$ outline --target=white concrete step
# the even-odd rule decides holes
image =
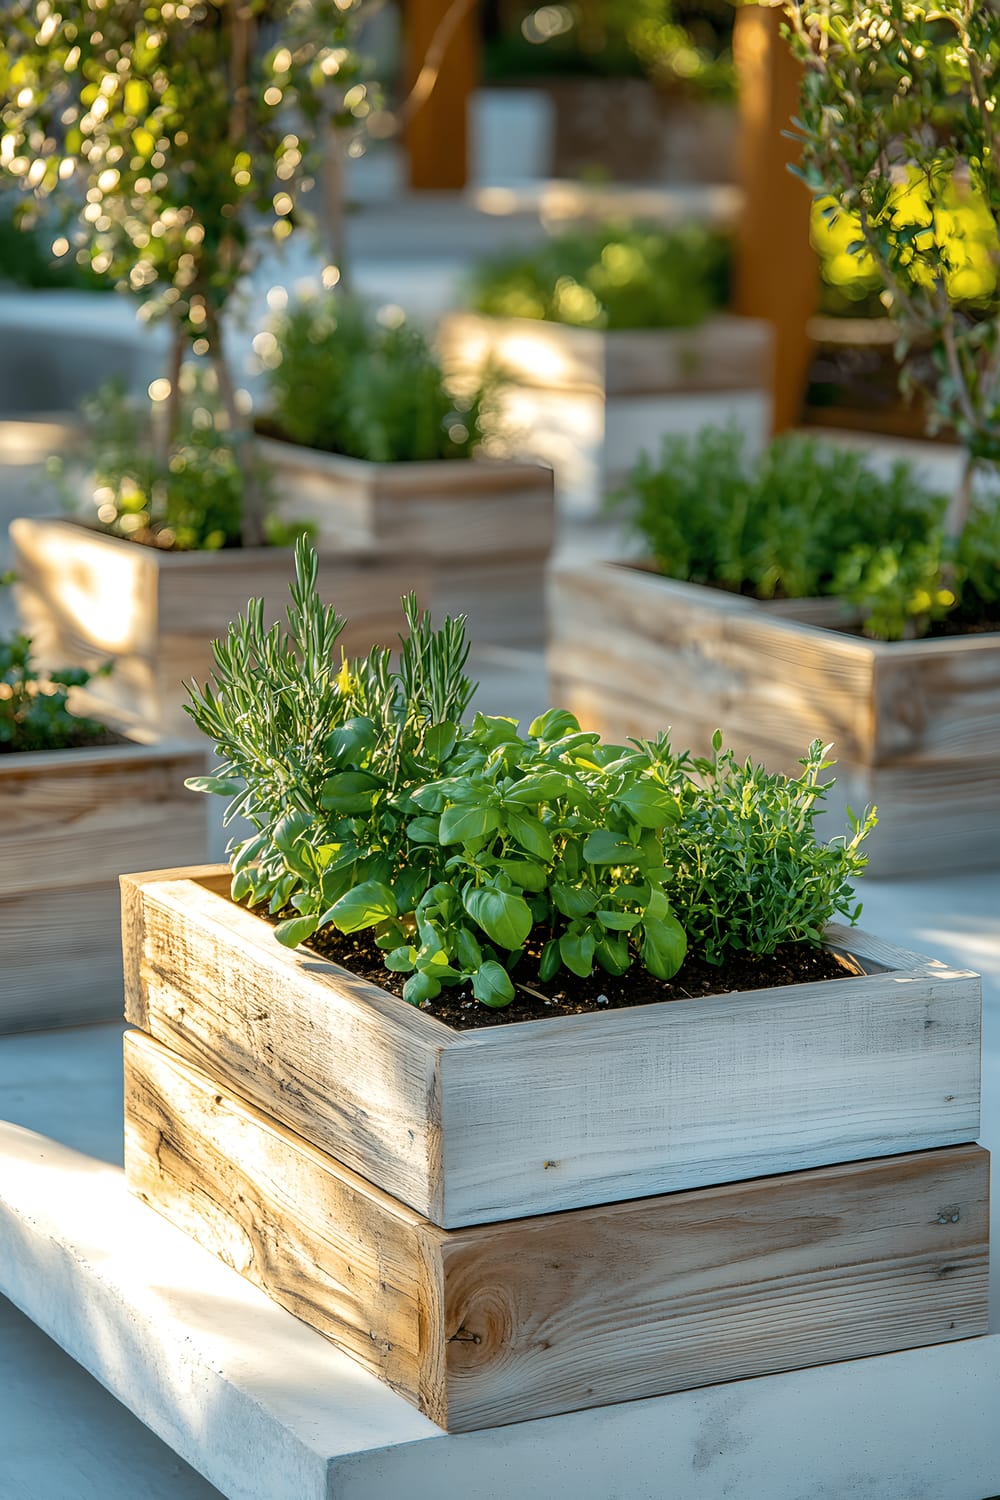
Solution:
[[[121,1169],[15,1124],[0,1125],[0,1290],[229,1500],[507,1500],[512,1495],[553,1500],[714,1500],[731,1493],[745,1500],[813,1500],[819,1495],[864,1500],[983,1500],[1000,1490],[1000,1336],[754,1380],[450,1438],[329,1344],[127,1194]],[[117,1027],[5,1040],[0,1049],[0,1111],[13,1103],[12,1062],[19,1061],[22,1115],[61,1078],[68,1103],[72,1100],[72,1043],[81,1040],[87,1078],[103,1074],[108,1093],[117,1067]],[[0,1441],[0,1497],[11,1500],[68,1500],[77,1490],[45,1491],[39,1462],[35,1489],[4,1482],[11,1460]],[[105,1105],[90,1126],[92,1145],[113,1157],[120,1128]],[[83,1112],[94,1103],[94,1090],[83,1089]],[[135,1494],[157,1493],[144,1477]],[[31,1072],[47,1081],[32,1093]]]
[[[459,1437],[448,1437],[364,1371],[127,1194],[121,1171],[17,1126],[0,1126],[0,1289],[230,1500],[505,1500],[509,1496],[660,1499],[667,1484],[673,1500],[708,1500],[729,1493],[769,1500],[815,1495],[974,1500],[995,1493],[1000,1469],[1000,1336],[750,1381]]]

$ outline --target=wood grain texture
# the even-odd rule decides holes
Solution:
[[[972,1145],[463,1230],[440,1231],[139,1033],[126,1036],[126,1170],[130,1189],[453,1431],[465,1431],[709,1383],[980,1334],[987,1329],[988,1157]]]
[[[441,1142],[438,1053],[455,1034],[420,1011],[304,949],[291,952],[275,940],[269,925],[195,879],[162,879],[154,875],[123,880],[141,906],[141,928],[134,904],[126,981],[126,1016],[308,1139],[404,1201],[434,1215],[441,1192]]]
[[[183,787],[184,777],[204,772],[204,755],[188,746],[128,746],[0,756],[0,942],[4,956],[0,998],[0,1032],[119,1018],[122,1013],[122,966],[119,921],[118,875],[130,866],[147,860],[152,849],[178,861],[204,857],[208,835],[204,807]]]
[[[671,728],[675,745],[705,752],[717,727],[739,755],[760,759],[773,770],[792,774],[811,739],[830,744],[854,808],[877,802],[881,824],[869,842],[871,873],[906,874],[924,849],[940,869],[1000,863],[1000,776],[994,742],[1000,718],[1000,634],[899,644],[870,641],[818,627],[831,621],[809,607],[773,606],[657,576],[641,568],[602,563],[559,570],[550,577],[548,602],[550,694],[587,724],[616,739]]]
[[[165,553],[102,534],[69,519],[17,519],[11,526],[19,614],[42,666],[82,665],[92,670],[111,659],[115,665],[110,677],[95,679],[90,690],[95,700],[163,733],[193,737],[183,683],[194,678],[204,683],[212,668],[211,641],[222,636],[252,596],[265,599],[265,624],[284,619],[293,567],[290,548],[234,549],[212,552]],[[426,566],[404,552],[343,547],[321,551],[319,585],[324,602],[333,603],[349,622],[340,641],[349,655],[364,654],[372,644],[396,645],[403,621],[399,601],[411,588],[426,605],[429,587]]]
[[[831,945],[857,956],[866,972],[842,980],[458,1032],[312,954],[281,949],[266,923],[227,901],[210,878],[134,877],[126,981],[127,1017],[288,1126],[445,1228],[483,1223],[830,1163],[975,1140],[979,1129],[979,976],[909,954],[852,931],[831,928]]]
[[[443,319],[438,336],[444,367],[456,376],[481,375],[490,363],[509,373],[520,384],[548,389],[591,392],[606,397],[762,389],[770,385],[772,334],[765,321],[719,314],[694,329],[594,331],[525,318],[497,318],[475,313],[456,313]]]
[[[542,465],[486,460],[378,464],[324,453],[283,442],[264,441],[261,450],[276,477],[283,515],[311,520],[321,541],[331,546],[363,546],[390,553],[402,551],[421,560],[429,573],[430,605],[436,617],[465,612],[471,640],[504,644],[539,641],[544,634],[544,576],[556,529],[552,471]]]

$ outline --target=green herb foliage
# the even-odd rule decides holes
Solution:
[[[1000,101],[1000,9],[990,0],[789,0],[787,34],[804,70],[796,131],[801,147],[799,172],[834,228],[843,220],[857,228],[844,250],[877,275],[885,307],[899,328],[898,354],[929,347],[931,357],[907,363],[908,381],[926,386],[935,423],[954,426],[972,461],[1000,462],[1000,341],[995,272],[1000,204],[1000,165],[996,123]],[[968,296],[985,299],[979,314],[963,300]],[[964,517],[956,506],[951,528],[957,532]]]
[[[945,535],[946,499],[922,487],[909,465],[896,464],[887,475],[874,472],[859,453],[795,435],[777,438],[756,460],[747,457],[742,436],[733,428],[706,428],[692,438],[667,437],[657,462],[644,455],[616,500],[628,510],[633,526],[666,576],[715,586],[765,599],[842,595],[861,612],[867,634],[886,639],[920,635],[935,621],[959,610],[975,615],[984,603],[1000,598],[1000,521],[994,511],[978,507],[961,538],[952,542]]]
[[[0,753],[55,750],[82,747],[107,741],[108,731],[101,723],[72,713],[68,708],[69,690],[86,686],[93,673],[74,667],[42,675],[32,660],[32,641],[24,634],[16,633],[7,638],[0,638]],[[10,577],[0,577],[0,584],[11,582]]]
[[[484,75],[488,81],[537,76],[648,77],[664,92],[696,97],[733,98],[735,91],[735,75],[731,58],[732,8],[725,0],[698,0],[688,4],[667,0],[602,0],[601,4],[544,6],[529,5],[503,10],[498,36],[488,39],[484,53]]]
[[[813,745],[799,780],[772,777],[719,751],[705,762],[672,752],[667,738],[625,746],[603,744],[565,711],[550,709],[521,734],[514,720],[476,714],[471,724],[462,722],[472,696],[463,621],[448,620],[436,632],[410,599],[403,601],[408,631],[396,666],[382,647],[353,663],[335,660],[344,621],[317,600],[315,555],[300,542],[287,629],[264,627],[261,603],[255,600],[216,646],[215,685],[190,687],[192,718],[216,743],[221,765],[188,785],[232,798],[228,815],[248,818],[256,832],[232,847],[233,895],[282,915],[276,935],[293,947],[327,925],[345,933],[372,928],[388,970],[406,975],[405,998],[417,1004],[434,999],[443,987],[469,983],[480,1002],[501,1007],[513,1000],[515,971],[527,944],[540,950],[539,975],[544,982],[564,968],[582,977],[599,967],[620,975],[636,962],[663,980],[677,972],[691,940],[715,963],[735,949],[765,954],[789,938],[818,942],[823,925],[836,910],[849,911],[849,880],[866,862],[859,848],[871,818],[846,841],[818,844],[812,822],[824,789],[822,746]]]
[[[199,378],[189,366],[183,379],[187,389],[175,435],[167,447],[161,443],[148,407],[138,408],[117,384],[106,385],[83,406],[87,430],[86,451],[81,455],[93,480],[94,518],[99,526],[113,535],[170,550],[216,550],[240,544],[245,479],[212,387],[212,371],[206,370]],[[274,545],[291,542],[304,528],[265,517],[265,540]],[[256,463],[257,484],[267,499],[267,476],[262,466]]]
[[[301,302],[275,325],[276,345],[268,358],[270,390],[274,419],[285,436],[308,447],[380,462],[468,458],[482,439],[483,392],[461,400],[448,390],[439,364],[421,331],[404,320],[397,310],[376,316],[362,304],[344,297],[330,295]]]
[[[729,244],[723,234],[702,225],[690,224],[669,232],[655,227],[608,226],[575,230],[555,237],[530,253],[503,254],[482,264],[473,283],[472,306],[490,315],[544,319],[570,325],[611,329],[684,327],[697,325],[728,300]]]

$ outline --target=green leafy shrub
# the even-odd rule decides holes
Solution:
[[[472,305],[485,314],[548,320],[576,326],[614,330],[695,326],[728,301],[729,243],[724,234],[702,225],[691,224],[669,231],[653,227],[610,226],[579,229],[554,237],[532,252],[508,253],[483,262],[473,282]]]
[[[5,283],[36,289],[99,290],[108,287],[105,280],[67,254],[56,255],[52,248],[54,232],[50,222],[41,218],[33,201],[15,204],[9,191],[0,196],[0,287]]]
[[[984,605],[1000,599],[1000,519],[993,510],[978,506],[962,537],[950,541],[944,527],[947,499],[922,487],[908,464],[897,464],[884,476],[873,471],[859,453],[796,435],[779,437],[756,460],[747,457],[742,436],[734,429],[706,428],[692,438],[667,437],[656,462],[644,455],[617,497],[664,575],[767,599],[842,595],[861,612],[866,633],[889,640],[921,634],[946,615],[977,617]]]
[[[257,831],[232,847],[233,896],[284,914],[276,935],[292,947],[328,927],[345,934],[371,928],[388,970],[407,976],[403,997],[416,1004],[433,1000],[445,987],[468,984],[483,1004],[502,1008],[514,998],[513,971],[529,949],[543,983],[564,968],[584,978],[598,967],[620,976],[635,962],[663,980],[677,972],[690,942],[712,963],[740,950],[765,955],[788,939],[819,943],[824,924],[838,910],[854,919],[849,881],[866,863],[859,847],[873,820],[854,826],[851,838],[820,845],[812,831],[826,763],[819,743],[810,748],[801,777],[790,781],[738,763],[716,743],[714,758],[699,761],[672,751],[666,738],[624,746],[603,744],[565,711],[550,709],[520,734],[515,720],[476,714],[471,724],[461,722],[472,698],[463,621],[447,620],[438,632],[404,600],[408,632],[395,668],[385,648],[339,666],[334,656],[344,621],[315,594],[316,556],[300,543],[287,630],[265,628],[258,600],[215,646],[215,685],[191,688],[191,716],[216,745],[222,763],[214,774],[188,784],[233,799],[227,816],[242,815]]]
[[[33,751],[45,751],[84,747],[107,742],[110,734],[102,723],[71,713],[67,703],[71,689],[85,687],[93,674],[83,669],[71,668],[45,674],[39,672],[32,659],[32,642],[25,634],[18,632],[7,638],[0,637],[0,754]],[[10,576],[0,577],[0,584],[10,583]]]
[[[279,320],[264,347],[274,422],[285,436],[304,446],[381,462],[468,458],[483,439],[485,393],[481,390],[461,400],[447,389],[440,366],[420,329],[407,323],[397,309],[379,318],[359,302],[335,294],[300,302]]]
[[[795,130],[801,149],[799,172],[815,198],[824,200],[831,225],[843,217],[858,233],[843,248],[878,278],[883,304],[896,325],[904,382],[925,389],[931,425],[954,428],[969,460],[948,518],[949,532],[960,533],[974,498],[972,471],[976,465],[1000,463],[1000,331],[996,292],[997,225],[1000,221],[1000,156],[996,149],[996,122],[1000,99],[1000,12],[993,0],[943,0],[930,6],[917,0],[788,0],[786,33],[804,70]],[[972,309],[965,298],[985,299],[985,315]]]
[[[484,53],[484,75],[487,81],[554,75],[613,77],[648,76],[660,89],[690,96],[728,99],[735,95],[736,80],[731,55],[732,9],[728,4],[701,0],[694,4],[678,4],[673,0],[604,0],[598,5],[525,5],[516,30],[509,23],[488,41]]]

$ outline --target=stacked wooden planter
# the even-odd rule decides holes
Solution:
[[[217,869],[125,877],[123,892],[127,1017],[139,1030],[126,1035],[126,1169],[131,1189],[452,1431],[469,1430],[716,1382],[981,1334],[987,1327],[987,1154],[979,1149],[979,978],[843,929],[830,929],[829,944],[846,963],[842,980],[459,1032],[311,953],[280,948],[266,923],[226,899],[227,873]]]
[[[893,643],[870,640],[840,628],[851,624],[845,607],[835,599],[762,602],[703,586],[667,579],[639,565],[601,562],[563,568],[550,579],[548,661],[552,698],[613,740],[650,735],[670,725],[673,743],[707,754],[718,726],[739,756],[751,756],[777,773],[796,774],[804,749],[814,738],[832,747],[837,779],[830,804],[833,832],[843,832],[845,803],[860,812],[867,803],[878,806],[879,824],[869,842],[869,873],[882,876],[1000,864],[1000,770],[997,757],[997,729],[1000,722],[1000,635],[995,633]]]
[[[545,636],[545,570],[554,541],[555,525],[552,471],[541,464],[479,459],[381,463],[330,454],[286,442],[259,440],[257,448],[273,474],[285,516],[312,522],[320,545],[367,550],[376,556],[408,556],[427,573],[429,604],[436,620],[465,613],[472,643],[508,646],[537,645]]]

